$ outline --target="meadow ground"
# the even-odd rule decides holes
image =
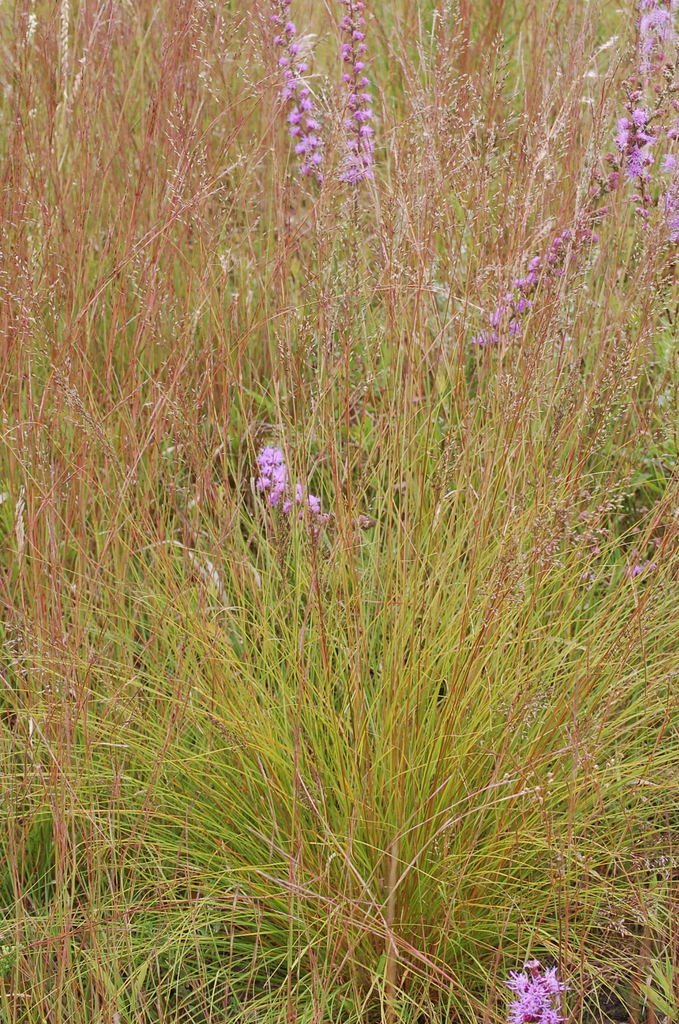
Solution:
[[[368,0],[215,0],[5,0],[0,6],[0,1020],[5,1024],[378,1024],[499,1024],[510,1011],[506,976],[534,957],[569,985],[554,1012],[574,1022],[679,1020],[679,545],[679,345],[676,3],[672,0]],[[515,1024],[550,1018],[516,1011]]]

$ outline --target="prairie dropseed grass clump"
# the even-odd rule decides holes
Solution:
[[[0,1020],[5,1024],[512,1024],[662,1024],[677,1019],[679,807],[679,479],[677,3],[668,1],[410,0],[73,0],[0,3]]]

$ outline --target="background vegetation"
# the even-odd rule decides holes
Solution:
[[[571,1021],[676,1020],[678,803],[679,391],[676,261],[653,216],[645,231],[626,187],[611,192],[592,239],[539,291],[518,336],[494,347],[471,344],[499,297],[558,233],[578,223],[605,162],[635,62],[635,5],[551,0],[372,0],[366,30],[376,111],[376,178],[353,188],[339,179],[343,104],[337,67],[339,4],[296,0],[298,30],[315,33],[311,81],[327,131],[323,185],[298,177],[284,125],[267,0],[6,0],[0,7],[0,386],[2,397],[0,460],[0,1016],[10,1024],[124,1022],[497,1022],[507,1014],[503,979],[529,956],[560,966]],[[332,516],[321,530],[267,507],[254,485],[257,450],[276,443]]]

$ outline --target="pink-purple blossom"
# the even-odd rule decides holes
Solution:
[[[521,333],[523,325],[522,321],[533,307],[536,291],[541,281],[560,276],[564,273],[564,266],[574,257],[577,247],[588,241],[597,242],[599,237],[588,228],[581,228],[575,231],[567,229],[554,237],[544,253],[533,257],[528,264],[527,273],[523,276],[515,278],[511,289],[504,293],[488,317],[490,330],[485,330],[472,338],[472,343],[480,347],[485,347],[496,344],[507,337],[516,337]]]
[[[261,450],[257,457],[259,475],[256,480],[256,489],[264,494],[269,505],[273,507],[280,506],[284,514],[289,514],[295,506],[299,506],[299,520],[304,518],[306,508],[317,523],[327,522],[329,516],[321,512],[320,498],[308,492],[301,482],[296,482],[294,488],[290,486],[290,479],[284,454],[280,448],[268,446]]]
[[[284,455],[279,448],[269,446],[262,449],[257,458],[257,462],[260,474],[256,481],[256,487],[261,492],[265,492],[270,505],[277,506],[288,487],[288,473]]]
[[[342,78],[347,88],[345,127],[346,137],[346,151],[341,176],[342,180],[354,184],[374,176],[374,139],[372,99],[369,79],[365,73],[367,46],[365,39],[365,3],[361,0],[339,0],[347,9],[340,22],[343,39],[341,46],[341,55],[344,68]]]
[[[639,6],[640,14],[638,27],[639,39],[640,69],[643,75],[650,73],[665,59],[667,52],[676,42],[676,26],[675,15],[679,6],[679,0],[640,0]]]
[[[670,180],[662,195],[661,201],[665,224],[669,240],[674,243],[679,242],[679,164],[674,154],[667,154],[662,167],[663,172],[670,175]]]
[[[506,984],[517,998],[510,1003],[508,1024],[559,1024],[566,1019],[559,1012],[559,997],[568,987],[558,979],[556,967],[543,970],[539,961],[534,960],[526,963],[526,972],[510,972],[510,977]]]
[[[278,62],[283,78],[280,98],[290,107],[287,119],[288,131],[294,143],[294,150],[299,159],[299,172],[322,181],[323,146],[320,131],[320,125],[311,91],[303,76],[308,70],[308,64],[301,56],[301,47],[297,39],[297,27],[290,17],[291,0],[272,0],[274,12],[270,17],[276,31],[273,43],[282,50]]]
[[[630,179],[639,178],[646,180],[650,178],[649,166],[654,162],[651,148],[656,141],[656,136],[648,126],[649,122],[649,113],[644,107],[634,107],[631,112],[631,116],[621,117],[618,121],[618,129],[615,140],[618,149],[622,155],[624,165],[627,175]]]
[[[637,73],[627,83],[627,114],[619,119],[615,141],[619,156],[614,187],[618,184],[620,171],[635,184],[635,192],[630,197],[636,204],[635,211],[648,226],[652,223],[651,212],[657,207],[666,227],[666,234],[673,243],[679,240],[679,203],[676,156],[671,152],[663,154],[664,146],[675,142],[679,134],[679,103],[665,87],[667,76],[672,76],[674,55],[670,52],[677,47],[677,15],[679,0],[638,0],[638,50]],[[663,158],[660,167],[661,173],[671,175],[667,183],[656,177],[656,151]],[[615,163],[613,155],[608,158]]]
[[[649,559],[641,562],[637,562],[629,566],[626,571],[627,578],[635,578],[646,572],[653,572],[657,567],[657,563],[651,562]]]

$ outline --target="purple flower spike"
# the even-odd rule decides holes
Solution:
[[[365,41],[365,3],[361,0],[339,0],[347,10],[339,23],[344,37],[340,51],[342,60],[348,69],[341,75],[348,92],[346,103],[347,113],[344,124],[347,135],[347,149],[341,179],[349,183],[354,184],[374,177],[374,148],[373,129],[370,123],[373,117],[372,96],[368,90],[369,80],[363,73],[366,66],[364,56],[368,49]]]
[[[615,144],[620,156],[612,187],[617,187],[621,172],[634,183],[634,194],[629,197],[636,205],[634,209],[646,227],[652,223],[651,215],[656,206],[663,213],[670,241],[679,241],[679,219],[677,215],[676,156],[672,151],[663,154],[664,145],[675,142],[678,136],[675,113],[678,109],[675,98],[668,103],[667,96],[658,104],[658,98],[663,96],[663,82],[673,71],[679,37],[677,26],[678,0],[638,0],[639,19],[638,24],[637,75],[627,81],[626,116],[619,118]],[[668,186],[660,185],[655,175],[656,151],[662,157],[660,171],[673,175]]]
[[[321,512],[320,498],[307,492],[302,483],[298,482],[291,489],[289,476],[284,454],[280,448],[268,446],[261,450],[256,459],[260,475],[256,480],[256,489],[265,494],[268,504],[272,507],[280,506],[284,514],[288,515],[296,505],[301,507],[297,518],[303,519],[307,508],[316,525],[324,524],[330,519],[329,515]]]
[[[648,560],[636,563],[629,566],[626,570],[627,577],[631,579],[641,575],[646,572],[653,572],[657,567],[657,563],[651,562]]]
[[[288,482],[288,473],[283,452],[278,447],[265,447],[256,458],[260,474],[256,481],[256,486],[259,491],[266,492],[269,504],[273,506],[278,505],[287,488]]]
[[[646,180],[650,178],[649,168],[653,161],[653,155],[649,148],[657,141],[655,135],[646,128],[649,118],[648,112],[644,108],[636,107],[631,112],[631,117],[621,117],[618,122],[618,132],[615,139],[616,145],[624,158],[627,175],[630,179],[639,178]]]
[[[512,289],[497,300],[495,308],[487,317],[491,331],[483,331],[472,338],[471,343],[482,348],[510,338],[515,338],[521,334],[524,320],[534,306],[534,297],[542,281],[547,282],[551,279],[562,277],[565,265],[572,259],[576,251],[587,243],[597,241],[597,236],[587,227],[579,227],[573,230],[567,229],[554,237],[543,254],[534,257],[528,262],[529,271],[526,276],[514,278]]]
[[[508,1024],[558,1024],[565,1020],[553,1003],[558,1003],[558,998],[568,987],[558,980],[556,967],[544,970],[538,961],[533,960],[526,963],[524,972],[510,972],[510,979],[505,983],[517,997],[510,1005]]]
[[[643,74],[650,74],[663,61],[665,53],[676,43],[675,15],[679,6],[679,0],[639,0],[640,17],[638,26],[639,36],[640,69]]]
[[[664,172],[671,175],[670,181],[662,196],[662,208],[669,240],[673,243],[679,242],[679,168],[677,160],[673,154],[667,154],[663,168]]]
[[[308,69],[308,64],[300,58],[302,48],[296,40],[297,27],[289,17],[290,0],[272,0],[274,11],[270,19],[275,27],[274,43],[284,51],[277,61],[284,79],[280,94],[282,100],[292,106],[287,118],[289,134],[295,142],[294,152],[300,157],[299,174],[315,177],[318,181],[322,181],[322,140],[318,132],[320,125],[315,113],[315,106],[309,88],[302,77]]]

